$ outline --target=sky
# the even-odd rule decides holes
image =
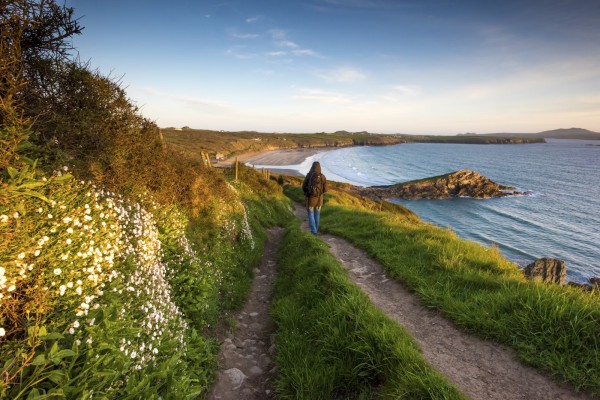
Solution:
[[[522,133],[574,127],[600,131],[600,0],[241,0],[223,1],[193,0],[66,0],[66,6],[73,7],[84,31],[72,41],[82,60],[89,61],[92,67],[121,81],[131,99],[141,110],[142,114],[162,127],[184,127],[230,131],[249,130],[264,132],[332,132],[340,130],[385,133],[436,134],[517,132]]]

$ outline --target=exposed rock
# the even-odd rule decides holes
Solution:
[[[562,285],[566,285],[566,266],[563,260],[548,258],[540,258],[527,266],[524,270],[524,274],[531,280]]]
[[[523,194],[514,190],[517,188],[501,185],[490,180],[476,172],[468,170],[460,170],[454,173],[388,186],[376,186],[358,189],[360,194],[382,198],[418,199],[422,198],[435,199],[445,199],[456,197],[487,198]]]
[[[589,283],[596,289],[600,289],[600,277],[594,277],[589,279]]]
[[[247,376],[240,370],[237,368],[232,368],[224,371],[224,373],[229,379],[231,383],[231,385],[234,390],[240,387]]]

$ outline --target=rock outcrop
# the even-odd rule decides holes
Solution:
[[[534,281],[538,281],[548,283],[554,283],[560,285],[566,285],[566,275],[567,275],[565,262],[563,260],[548,258],[540,258],[527,266],[524,270],[524,274],[530,279]]]
[[[487,198],[523,194],[514,190],[517,188],[501,185],[494,182],[476,172],[468,170],[460,170],[454,173],[388,186],[376,186],[358,189],[360,193],[367,196],[383,198],[418,199],[424,198],[431,199],[446,199],[457,197]]]

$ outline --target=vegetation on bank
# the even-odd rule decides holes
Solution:
[[[600,304],[597,293],[584,291],[577,288],[543,284],[527,281],[519,268],[502,257],[497,248],[489,248],[458,238],[452,231],[416,221],[397,212],[381,211],[367,199],[358,200],[355,196],[333,189],[327,196],[327,203],[321,216],[321,229],[326,232],[345,237],[384,265],[389,276],[401,281],[429,306],[437,309],[467,331],[475,333],[486,339],[496,340],[515,349],[522,360],[543,370],[557,380],[571,383],[578,389],[600,395]],[[301,191],[296,187],[287,189],[286,193],[301,199]]]
[[[325,244],[308,233],[299,231],[299,221],[294,221],[286,230],[284,242],[279,251],[278,270],[272,313],[276,326],[276,340],[277,346],[276,361],[278,370],[275,391],[283,399],[379,398],[412,399],[460,399],[464,398],[442,375],[432,369],[424,360],[415,342],[406,331],[371,304],[366,294],[350,281],[345,270],[331,254]]]
[[[115,398],[173,399],[196,398],[207,390],[215,372],[217,345],[211,331],[227,311],[240,305],[250,287],[251,271],[263,253],[264,227],[290,218],[288,202],[277,185],[245,169],[236,183],[222,171],[206,168],[200,160],[192,159],[164,145],[158,127],[139,113],[118,83],[78,62],[67,39],[82,31],[72,11],[51,1],[11,0],[0,5],[0,197],[0,398]]]

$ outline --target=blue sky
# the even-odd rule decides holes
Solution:
[[[259,0],[213,1],[145,0],[67,0],[86,29],[72,41],[83,60],[90,60],[92,66],[121,79],[129,96],[147,117],[163,126],[271,132],[329,132],[339,130],[391,133],[536,132],[549,129],[580,127],[600,132],[600,0],[517,0],[497,1],[475,0]]]

